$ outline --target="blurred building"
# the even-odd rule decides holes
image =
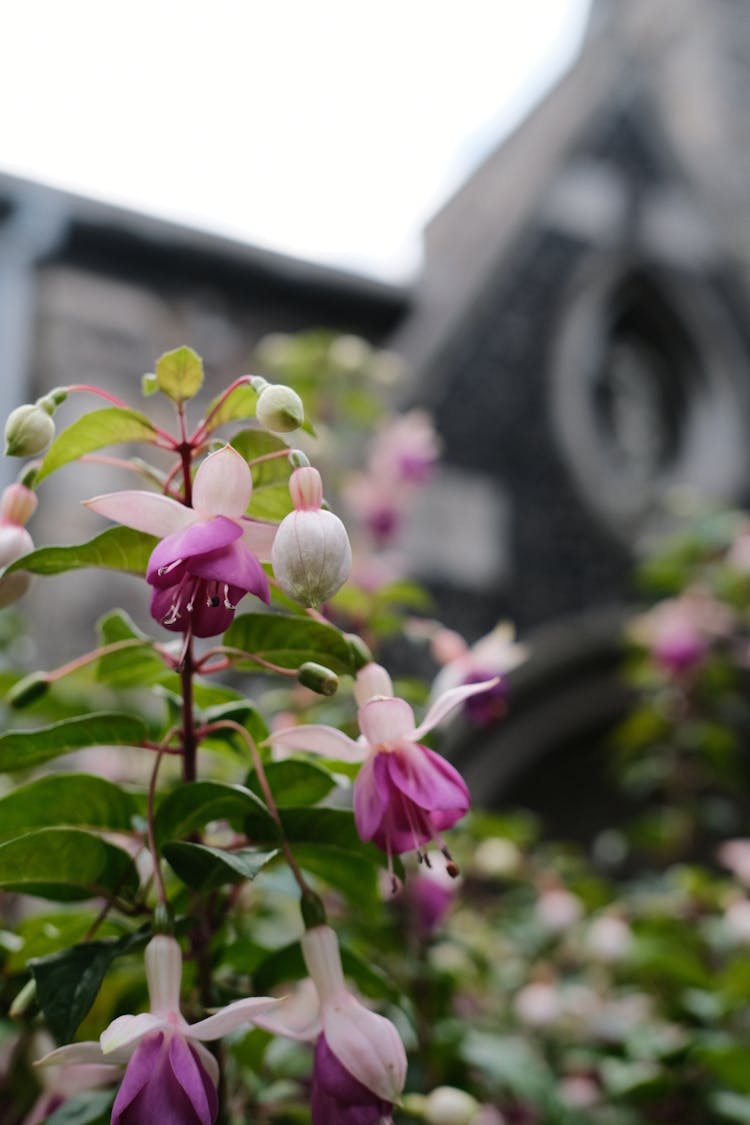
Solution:
[[[436,589],[445,619],[476,637],[506,613],[524,630],[553,624],[552,658],[528,699],[559,697],[559,716],[540,733],[523,732],[524,762],[544,751],[551,727],[580,735],[580,690],[588,697],[591,722],[605,723],[623,700],[612,683],[618,610],[629,596],[632,565],[640,550],[697,497],[740,503],[747,498],[750,421],[750,150],[746,107],[750,93],[750,7],[742,0],[596,0],[580,56],[563,79],[427,225],[423,271],[409,292],[280,257],[9,178],[0,178],[0,412],[57,384],[93,381],[124,393],[164,350],[189,341],[202,355],[220,383],[246,370],[253,346],[264,333],[322,326],[358,334],[401,351],[414,373],[405,399],[432,409],[444,442],[444,466],[410,532],[415,567]],[[40,613],[54,625],[61,600],[81,614],[92,592],[61,577],[40,593]],[[95,534],[93,518],[82,512],[62,529],[69,542]],[[68,479],[65,470],[49,481],[47,512],[56,512]],[[97,468],[96,492],[118,485]]]

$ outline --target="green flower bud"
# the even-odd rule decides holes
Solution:
[[[49,683],[45,673],[36,672],[24,677],[11,687],[6,696],[7,704],[16,709],[21,709],[29,705],[46,694],[49,689]]]
[[[321,695],[330,696],[336,693],[339,683],[337,675],[329,669],[314,662],[305,662],[298,670],[297,679],[302,685]]]
[[[300,907],[305,928],[308,930],[319,926],[323,926],[327,924],[327,919],[325,907],[319,896],[313,892],[309,891],[301,896]]]
[[[18,457],[36,456],[44,451],[55,436],[55,424],[46,406],[38,404],[25,404],[12,411],[7,420],[5,429],[6,455]]]
[[[260,391],[256,407],[256,417],[263,427],[271,432],[280,434],[293,432],[304,423],[304,406],[298,394],[291,388],[282,384],[269,384]]]

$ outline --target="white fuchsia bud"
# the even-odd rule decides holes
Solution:
[[[33,490],[20,483],[14,483],[4,490],[0,499],[0,522],[12,524],[23,527],[35,512],[38,505],[38,498]]]
[[[277,529],[271,553],[271,560],[275,577],[285,592],[306,605],[316,607],[333,596],[349,577],[352,559],[351,548],[346,530],[341,520],[331,512],[322,510],[322,486],[319,473],[312,466],[294,470],[290,478],[289,486],[296,510],[286,516]]]
[[[39,404],[25,404],[10,412],[5,427],[6,455],[18,457],[36,456],[44,451],[55,436],[55,424],[48,410]]]
[[[432,1090],[425,1100],[423,1113],[426,1121],[431,1125],[471,1125],[480,1107],[476,1099],[466,1092],[458,1088],[447,1086],[441,1086]]]
[[[37,499],[35,493],[22,484],[16,483],[5,489],[0,498],[0,569],[5,568],[34,549],[34,544],[30,534],[23,525],[33,514],[37,505]],[[0,609],[10,605],[26,593],[31,581],[31,575],[23,571],[18,571],[0,577]]]
[[[273,433],[281,434],[292,432],[304,424],[304,408],[301,398],[292,388],[282,384],[267,384],[260,392],[256,406],[256,418],[263,427]]]

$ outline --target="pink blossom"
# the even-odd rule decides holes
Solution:
[[[34,491],[19,483],[15,483],[7,487],[0,498],[0,571],[34,549],[34,543],[25,525],[36,510],[38,501]],[[0,609],[19,599],[27,590],[31,581],[31,575],[25,571],[15,571],[11,574],[0,576]]]
[[[83,1042],[59,1048],[39,1061],[41,1066],[100,1063],[127,1063],[126,1070],[112,1110],[111,1125],[214,1125],[218,1112],[218,1063],[201,1041],[217,1039],[275,1007],[279,1001],[264,997],[236,1001],[213,1015],[191,1025],[186,1022],[179,1008],[182,964],[180,947],[174,939],[165,935],[158,935],[149,942],[145,952],[145,964],[150,1000],[150,1011],[139,1015],[127,1015],[116,1018],[102,1034],[99,1042]]]
[[[696,586],[676,598],[666,599],[635,619],[629,628],[633,639],[649,649],[655,661],[668,671],[677,675],[690,671],[703,660],[716,640],[729,634],[733,623],[731,612],[707,591]]]
[[[439,629],[432,639],[433,656],[445,665],[433,683],[432,698],[450,688],[463,684],[469,685],[492,680],[492,687],[467,699],[465,710],[467,716],[476,726],[484,727],[492,725],[506,714],[507,690],[506,674],[525,661],[529,651],[516,641],[513,627],[507,623],[500,623],[493,630],[470,647],[452,630]]]
[[[346,987],[336,935],[329,926],[316,926],[306,932],[301,940],[302,953],[314,988],[305,983],[273,1011],[261,1016],[256,1022],[268,1030],[296,1039],[315,1041],[311,1105],[312,1125],[392,1125],[391,1111],[393,1102],[400,1097],[405,1080],[407,1064],[405,1051],[397,1030],[390,1021],[365,1007]]]
[[[354,814],[358,832],[363,841],[373,840],[389,857],[413,850],[422,854],[423,845],[435,839],[444,848],[439,833],[455,824],[468,810],[470,802],[468,788],[451,763],[418,741],[470,696],[487,690],[494,682],[462,686],[447,691],[435,701],[418,727],[408,702],[394,696],[388,674],[380,665],[369,664],[358,673],[355,694],[359,704],[358,717],[361,737],[356,741],[334,728],[321,725],[301,725],[273,732],[268,741],[275,748],[304,750],[343,760],[363,763],[354,785]]]
[[[369,460],[369,466],[374,476],[390,478],[401,484],[422,485],[432,477],[441,447],[430,415],[421,409],[413,409],[391,420],[378,431]]]
[[[151,603],[151,615],[167,629],[207,638],[221,633],[230,625],[239,601],[248,592],[268,602],[270,597],[267,578],[259,560],[269,558],[276,527],[244,516],[252,494],[252,477],[248,464],[232,447],[228,445],[207,457],[196,472],[190,507],[164,495],[140,491],[125,491],[94,497],[85,504],[98,513],[132,528],[162,537],[149,559],[146,578],[154,588]]]

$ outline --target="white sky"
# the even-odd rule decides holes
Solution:
[[[417,264],[419,229],[488,149],[571,61],[579,44],[590,0],[255,0],[130,0],[124,5],[93,0],[24,0],[5,11],[0,69],[0,169],[306,258],[394,279],[405,278]]]

